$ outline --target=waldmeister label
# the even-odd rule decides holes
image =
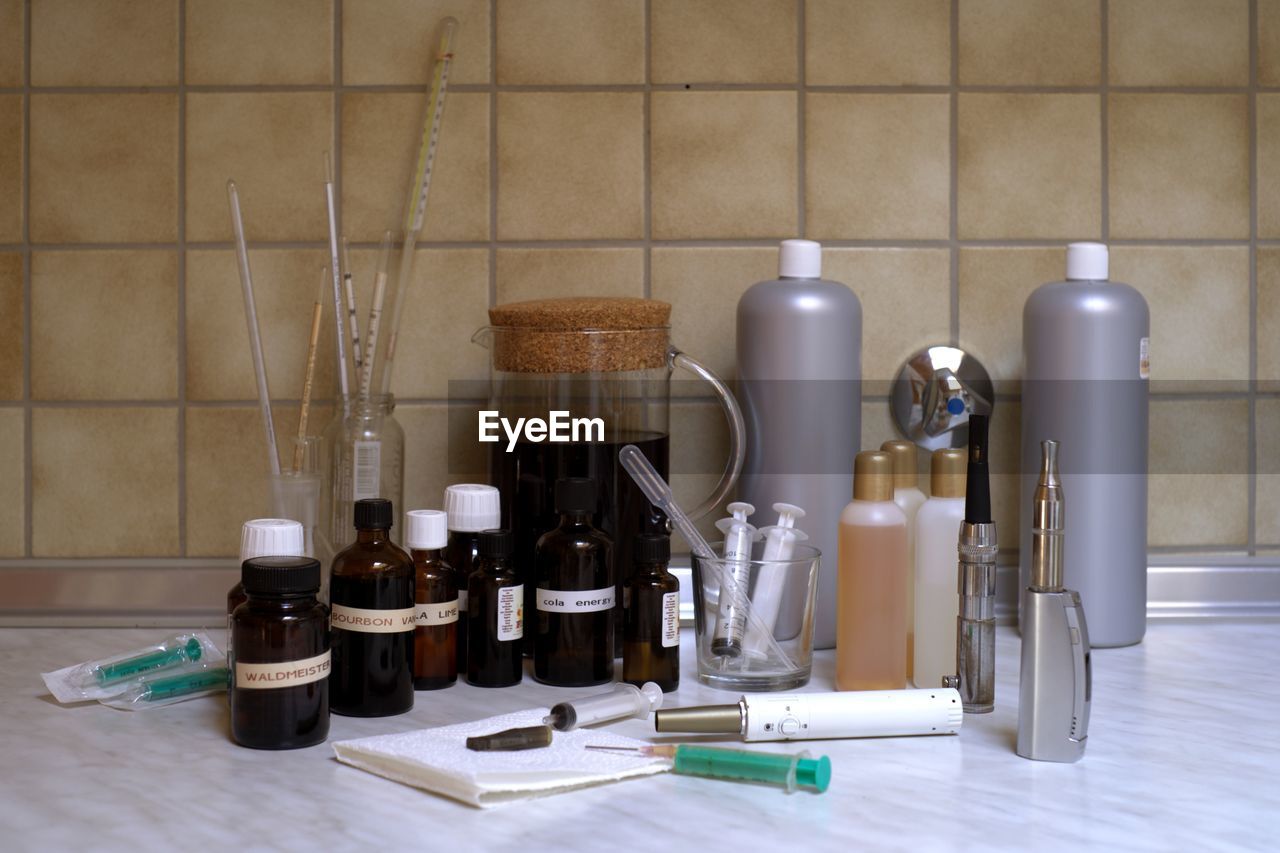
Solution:
[[[329,675],[331,667],[331,656],[329,650],[319,655],[301,660],[267,663],[246,663],[237,661],[235,665],[236,688],[247,689],[260,689],[294,687],[324,679]]]

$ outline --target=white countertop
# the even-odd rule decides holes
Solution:
[[[806,850],[1015,848],[1276,849],[1280,846],[1280,680],[1267,664],[1280,657],[1280,624],[1153,624],[1140,647],[1096,651],[1089,752],[1076,766],[1030,762],[1014,755],[1018,638],[1010,628],[998,632],[997,710],[989,716],[967,716],[961,736],[808,742],[807,749],[833,759],[831,790],[821,795],[663,774],[480,811],[337,763],[328,745],[281,753],[243,749],[231,743],[225,699],[216,696],[145,712],[121,712],[97,704],[60,707],[46,693],[38,673],[118,651],[162,637],[163,629],[0,629],[0,744],[3,748],[0,813],[4,849],[196,849],[241,847],[348,849],[405,844],[413,848],[537,850],[648,849],[755,850],[778,844],[803,844]],[[460,684],[444,691],[420,692],[409,714],[381,719],[332,718],[330,741],[458,722],[597,691],[548,688],[529,679],[518,687],[491,691]],[[736,696],[698,684],[687,644],[681,690],[667,697],[668,707],[735,701]],[[832,652],[818,654],[811,690],[831,684]],[[639,737],[652,733],[651,723],[627,721],[614,730]],[[799,750],[798,746],[754,744],[755,749]]]

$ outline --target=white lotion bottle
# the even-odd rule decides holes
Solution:
[[[927,498],[918,485],[917,445],[909,440],[892,440],[882,443],[881,451],[889,453],[893,461],[894,481],[894,502],[903,512],[907,520],[907,542],[906,613],[907,637],[906,672],[909,682],[913,676],[914,654],[914,601],[915,597],[914,570],[916,546],[916,523],[917,513]]]
[[[919,688],[940,687],[944,676],[953,675],[956,668],[956,623],[958,608],[956,562],[959,531],[964,518],[967,455],[963,447],[934,450],[931,461],[930,496],[920,507],[915,520],[914,605],[915,640],[913,654],[913,682]]]

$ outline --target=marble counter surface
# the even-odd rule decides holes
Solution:
[[[835,776],[827,794],[786,794],[773,789],[664,774],[482,811],[337,764],[328,745],[277,754],[239,748],[229,740],[226,701],[214,696],[151,712],[121,712],[95,704],[60,707],[47,694],[37,673],[156,639],[163,631],[110,629],[0,629],[0,736],[4,770],[0,785],[0,826],[4,850],[273,848],[304,849],[410,848],[535,850],[652,849],[754,850],[803,843],[806,850],[869,849],[1279,849],[1280,845],[1280,682],[1268,664],[1280,658],[1280,624],[1153,624],[1143,645],[1096,652],[1093,712],[1087,757],[1078,765],[1037,764],[1014,756],[1018,636],[999,629],[997,710],[987,717],[967,717],[961,736],[810,742],[808,749],[831,756]],[[379,720],[333,717],[330,740],[448,724],[594,691],[552,689],[527,680],[521,687],[486,691],[461,684],[442,692],[420,693],[413,712]],[[681,690],[667,698],[670,706],[733,701],[735,696],[697,684],[688,646]],[[833,653],[818,653],[811,691],[830,685]],[[644,738],[652,725],[630,720],[615,730]],[[757,749],[798,749],[756,744]]]

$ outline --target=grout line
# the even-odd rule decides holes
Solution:
[[[33,259],[30,230],[31,168],[31,66],[32,0],[23,0],[24,51],[22,101],[23,105],[21,214],[22,218],[21,247],[23,270],[23,330],[22,334],[23,378],[23,475],[24,483],[23,554],[28,557],[34,556],[34,453],[32,395],[31,389],[33,341],[32,327],[33,317]]]
[[[1249,0],[1249,75],[1248,116],[1250,235],[1249,262],[1249,356],[1248,438],[1247,536],[1248,554],[1252,556],[1257,554],[1257,518],[1258,506],[1257,483],[1257,440],[1258,312],[1257,240],[1258,236],[1258,140],[1257,99],[1259,36],[1258,0]]]
[[[949,101],[949,129],[948,146],[949,168],[949,232],[947,244],[949,248],[949,332],[952,346],[959,346],[960,326],[958,208],[958,144],[958,127],[959,105],[958,101],[959,65],[959,0],[952,0],[949,17],[950,74]]]
[[[187,527],[186,404],[187,331],[185,322],[186,302],[186,113],[187,106],[185,64],[186,0],[180,0],[178,11],[178,86],[177,229],[178,294],[177,305],[177,397],[178,401],[177,420],[177,482],[179,554],[186,557],[189,538]]]
[[[489,0],[489,77],[490,85],[488,97],[489,121],[488,146],[489,196],[488,239],[485,245],[487,249],[488,283],[488,306],[497,305],[497,267],[499,181],[498,160],[498,95],[496,90],[497,40],[497,0]]]
[[[1100,230],[1100,239],[1104,244],[1109,242],[1110,235],[1109,128],[1110,119],[1109,112],[1109,0],[1100,0],[1100,45],[1101,53],[1099,97],[1100,101],[1100,201],[1101,207]]]
[[[652,38],[652,5],[650,0],[643,0],[643,76],[645,91],[643,96],[642,133],[642,221],[644,252],[642,273],[643,295],[646,299],[652,298],[652,169],[651,165],[652,151],[652,77],[651,60]]]
[[[796,129],[797,151],[797,192],[796,196],[797,218],[796,235],[802,238],[807,238],[807,149],[806,126],[807,122],[806,63],[806,0],[796,0],[797,33],[796,37],[797,57],[797,125]]]

